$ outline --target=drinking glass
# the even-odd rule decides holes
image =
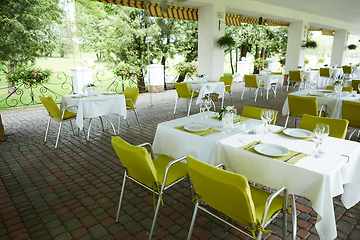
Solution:
[[[321,155],[325,155],[325,151],[324,153],[321,149],[321,145],[324,140],[328,137],[330,129],[329,130],[329,125],[327,124],[322,123],[318,123],[315,128],[317,128],[324,133],[320,136],[320,140],[319,153]]]
[[[212,105],[212,100],[209,98],[208,97],[205,101],[205,106],[207,113],[206,117],[209,117],[209,112]]]
[[[316,150],[311,154],[316,158],[320,158],[321,156],[320,152],[319,154],[320,149],[319,148],[321,141],[323,133],[323,131],[321,129],[317,128],[316,127],[313,131],[312,139],[316,145]]]
[[[261,113],[261,119],[264,125],[264,133],[268,132],[267,131],[267,121],[268,123],[267,118],[267,110],[262,110]]]
[[[201,99],[199,103],[200,107],[200,113],[205,112],[206,108],[205,104],[205,100],[203,99]]]
[[[266,116],[267,124],[267,132],[270,132],[271,131],[270,128],[271,121],[274,119],[274,115],[275,115],[273,110],[267,110]]]

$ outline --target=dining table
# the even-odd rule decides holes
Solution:
[[[333,118],[341,118],[341,113],[342,109],[341,106],[342,99],[350,97],[351,93],[347,92],[343,92],[337,95],[331,90],[304,89],[306,90],[303,90],[291,93],[288,95],[294,95],[304,97],[316,97],[317,99],[318,105],[318,109],[322,108],[321,107],[321,106],[326,105],[326,116]],[[282,108],[282,115],[288,115],[289,111],[288,98],[286,98]],[[353,97],[355,100],[358,95],[356,95]]]
[[[271,89],[273,89],[274,93],[274,97],[276,97],[276,87],[278,84],[283,85],[284,79],[284,75],[266,74],[256,74],[259,83],[260,81],[263,83],[265,91],[266,91],[266,99],[268,99],[269,91]],[[274,84],[276,84],[274,89],[272,88],[272,84],[276,83]]]
[[[214,93],[218,94],[218,98],[222,98],[221,109],[223,106],[224,100],[225,86],[224,82],[216,81],[194,81],[190,82],[187,82],[190,90],[192,92],[196,92],[200,93],[196,101],[196,105],[200,104],[201,99],[207,96],[209,96],[209,94]]]
[[[72,105],[77,106],[69,108],[69,112],[70,111],[77,113],[75,122],[81,131],[85,125],[83,121],[86,117],[90,119],[87,136],[87,141],[89,141],[89,138],[91,126],[91,120],[96,117],[103,117],[111,126],[113,130],[114,135],[116,135],[115,128],[113,124],[107,116],[114,113],[124,117],[126,120],[127,114],[126,109],[125,96],[122,94],[118,94],[111,92],[100,92],[95,95],[91,96],[87,96],[83,94],[62,95],[62,98],[60,108],[62,109],[67,106]]]
[[[244,175],[249,180],[276,189],[284,186],[288,189],[289,193],[306,197],[311,201],[312,207],[318,214],[315,226],[319,234],[320,239],[334,239],[337,235],[333,201],[334,197],[341,195],[341,200],[346,208],[350,208],[360,200],[360,174],[360,143],[329,137],[324,140],[320,148],[326,153],[318,159],[313,154],[316,148],[309,131],[305,136],[301,132],[296,133],[297,129],[286,129],[279,126],[270,125],[270,132],[265,132],[261,120],[242,118],[230,129],[223,128],[221,122],[217,120],[213,113],[205,112],[165,122],[158,124],[153,144],[155,154],[165,154],[174,158],[178,158],[182,156],[191,156],[207,163],[214,165],[222,163],[231,171]],[[250,127],[256,123],[258,125],[257,134],[249,134]],[[195,130],[200,126],[208,126],[200,131]]]

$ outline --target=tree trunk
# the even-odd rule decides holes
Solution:
[[[231,49],[229,53],[230,55],[230,63],[232,72],[232,76],[234,73],[233,60],[232,55],[232,51]]]

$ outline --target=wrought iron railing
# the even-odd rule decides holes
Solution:
[[[52,79],[49,83],[40,84],[36,86],[32,86],[24,84],[11,88],[8,87],[5,78],[5,74],[0,74],[0,109],[18,108],[38,105],[41,103],[38,97],[39,95],[46,96],[50,96],[57,102],[61,102],[61,95],[73,94],[73,85],[72,76],[67,75],[64,71],[56,75],[56,80]],[[131,80],[124,80],[112,74],[109,75],[110,70],[104,69],[100,69],[92,76],[95,86],[101,86],[101,91],[110,91],[119,93],[123,93],[126,86],[135,87],[139,87],[140,92],[145,92],[146,88],[145,84],[139,84],[135,81]]]

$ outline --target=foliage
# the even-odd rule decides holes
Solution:
[[[37,57],[43,53],[48,53],[48,48],[54,47],[50,43],[55,41],[55,32],[51,30],[53,25],[61,21],[63,15],[63,11],[58,1],[38,0],[24,0],[20,1],[6,0],[1,1],[0,14],[0,34],[1,38],[0,45],[0,61],[7,62],[9,67],[7,71],[14,69],[18,63],[20,64],[24,64],[30,61],[34,62],[36,57]]]
[[[335,86],[342,86],[343,85],[343,81],[341,80],[336,80],[331,83]]]
[[[121,77],[124,79],[132,79],[137,81],[137,78],[141,76],[142,76],[142,72],[141,72],[139,67],[134,64],[132,65],[124,63],[120,63],[116,65],[115,66],[113,69],[114,75]]]
[[[268,66],[268,62],[265,58],[265,60],[261,57],[255,60],[254,61],[254,67],[258,70],[266,69]]]
[[[198,70],[197,66],[195,62],[190,63],[188,62],[181,62],[177,64],[176,63],[175,67],[178,75],[184,77],[187,75],[189,75],[191,76],[196,74]]]
[[[31,86],[36,86],[39,84],[41,84],[49,81],[53,73],[51,69],[45,69],[37,68],[34,66],[29,64],[29,65],[18,66],[12,71],[7,74],[6,75],[7,82],[13,87],[17,86],[21,84],[25,84]]]
[[[235,47],[236,43],[235,39],[230,35],[232,34],[227,33],[221,37],[217,40],[217,46],[222,49],[227,49],[225,48],[233,49]]]
[[[319,57],[318,60],[319,65],[320,64],[324,62],[325,62],[325,58],[323,57]]]
[[[285,58],[281,58],[279,61],[279,62],[282,67],[286,65],[285,64],[286,59]]]
[[[304,65],[308,64],[310,61],[306,56],[304,59]]]
[[[306,44],[305,45],[306,48],[317,48],[317,42],[312,40],[307,40]]]
[[[354,44],[350,44],[350,46],[349,44],[347,48],[350,50],[356,50],[357,46]]]
[[[224,107],[217,111],[219,115],[219,121],[223,121],[222,120],[226,113],[227,114],[233,114],[237,116],[240,115],[237,112],[236,108],[233,106],[227,106],[225,107]]]

